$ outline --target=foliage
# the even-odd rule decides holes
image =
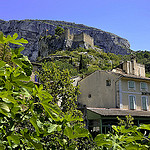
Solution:
[[[77,101],[77,97],[79,93],[79,87],[77,86],[78,87],[73,86],[72,82],[71,77],[69,74],[68,70],[60,70],[59,67],[56,66],[55,63],[51,62],[45,62],[42,67],[42,69],[40,73],[38,75],[40,79],[40,80],[49,93],[53,96],[53,100],[51,101],[55,104],[58,104],[62,109],[63,112],[74,112],[76,115],[77,111],[77,107],[76,105]]]
[[[43,85],[38,86],[33,84],[30,80],[30,76],[32,72],[32,66],[28,58],[20,53],[24,48],[22,47],[15,49],[10,49],[11,53],[11,62],[14,64],[11,66],[5,62],[6,54],[4,45],[10,43],[17,44],[22,46],[21,42],[22,43],[27,43],[27,41],[23,39],[15,39],[19,36],[15,33],[12,37],[10,35],[6,37],[1,33],[0,39],[0,43],[2,46],[2,50],[5,51],[0,62],[0,150],[9,149],[72,149],[77,149],[78,147],[77,139],[84,137],[89,137],[89,132],[84,128],[79,123],[84,120],[78,116],[73,116],[72,112],[68,113],[62,113],[62,110],[56,105],[52,103],[53,99],[51,95],[47,91],[43,89]],[[79,122],[74,125],[71,123],[75,121]],[[50,141],[53,140],[53,142]]]
[[[64,29],[58,26],[57,26],[55,30],[55,34],[59,36],[60,36],[64,33]]]
[[[126,120],[123,120],[118,117],[117,118],[119,122],[118,125],[121,125],[119,126],[123,125],[127,128],[129,128],[133,126],[134,122],[133,123],[134,118],[129,114],[130,115],[126,116]]]
[[[113,132],[108,134],[100,134],[94,139],[97,145],[100,149],[106,149],[121,150],[123,149],[132,150],[136,149],[135,150],[139,149],[144,150],[148,150],[149,148],[150,147],[146,144],[141,142],[141,141],[145,140],[145,139],[149,141],[149,139],[145,138],[143,134],[139,131],[139,127],[135,126],[129,127],[131,128],[126,129],[126,127],[122,125],[123,126],[112,126]]]
[[[79,67],[79,71],[82,72],[87,69],[87,65],[85,61],[83,59],[81,54],[80,56],[80,62]]]
[[[97,136],[94,140],[99,148],[100,149],[110,149],[117,150],[121,149],[135,150],[139,149],[140,150],[148,150],[150,147],[150,139],[149,141],[150,136],[147,136],[140,131],[143,130],[147,130],[148,134],[150,130],[150,125],[145,125],[147,124],[140,125],[140,127],[135,126],[133,122],[134,118],[130,115],[128,116],[126,116],[126,120],[123,120],[118,117],[117,118],[119,122],[119,126],[112,126],[112,130],[110,133],[106,134],[101,134],[97,135]]]
[[[74,76],[78,75],[78,73],[77,69],[73,66],[72,59],[72,58],[68,61],[70,62],[66,61],[56,61],[58,60],[54,61],[54,62],[57,67],[60,71],[67,70],[69,71],[70,76]]]

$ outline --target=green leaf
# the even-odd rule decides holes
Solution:
[[[150,130],[150,124],[144,124],[140,125],[139,129],[141,129]]]
[[[30,121],[31,123],[34,127],[36,131],[38,137],[40,135],[40,131],[38,126],[37,123],[37,118],[34,116],[33,115],[31,119],[30,117]]]
[[[12,56],[13,58],[21,55],[22,57],[21,51],[22,51],[26,48],[22,47],[18,47],[20,48],[12,49],[11,48]]]
[[[7,104],[3,102],[0,102],[0,108],[6,111],[6,112],[10,112],[10,110]]]
[[[26,90],[32,91],[32,90],[34,87],[34,83],[31,81],[26,83],[22,81],[17,81],[16,84],[17,82],[18,86],[23,86],[21,87],[28,89]]]
[[[112,148],[113,145],[111,140],[107,139],[106,138],[107,135],[102,134],[98,134],[94,140],[96,142],[97,146],[103,146],[110,145]]]
[[[51,124],[49,128],[48,126],[48,133],[50,133],[56,131],[56,130],[58,126],[57,124]]]
[[[74,139],[75,137],[74,133],[73,132],[72,128],[67,126],[64,131],[64,135],[65,135],[70,139]]]
[[[6,63],[4,61],[0,60],[0,68],[5,66]]]
[[[30,136],[30,135],[25,132],[24,131],[24,136],[35,148],[35,149],[39,150],[43,150],[43,148],[41,147],[43,147],[41,143],[37,143],[32,140]]]
[[[81,125],[76,125],[74,126],[75,136],[76,138],[87,137],[88,137],[89,133],[90,132],[86,129],[79,126]]]
[[[9,114],[4,110],[0,108],[0,113],[8,117],[9,117]]]
[[[14,40],[9,41],[10,43],[23,46],[22,44]]]
[[[12,76],[12,80],[15,81],[19,81],[17,80],[21,81],[19,80],[25,81],[29,81],[30,79],[30,77],[25,75],[26,74],[21,73],[20,75],[16,76],[17,77]]]
[[[22,38],[15,41],[26,44],[29,42],[25,39]]]
[[[11,36],[12,35],[8,35],[6,39],[5,38],[4,43],[8,43],[12,40],[13,40]]]
[[[45,106],[50,110],[57,114],[60,114],[61,113],[61,109],[59,108],[57,104],[53,104],[43,103],[46,101],[42,101],[42,103],[41,104]]]
[[[16,33],[14,33],[13,37],[14,41],[18,36],[18,34]]]
[[[16,104],[17,102],[12,96],[8,95],[6,96],[8,97],[6,97],[8,101],[12,102],[12,103]]]
[[[18,145],[20,142],[20,138],[22,138],[18,135],[12,134],[9,136],[7,136],[8,141],[9,140],[12,140],[14,143]]]
[[[51,111],[49,105],[42,103],[41,104],[45,110],[48,114],[53,120],[58,121],[60,120],[59,116],[55,113]]]

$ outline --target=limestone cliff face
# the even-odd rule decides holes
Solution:
[[[15,34],[13,33],[18,33],[19,37],[22,37],[28,40],[29,42],[26,46],[25,44],[25,49],[22,53],[27,56],[28,56],[31,61],[35,61],[39,54],[39,48],[40,46],[39,41],[41,37],[41,36],[50,35],[54,35],[55,33],[55,29],[57,25],[61,26],[62,28],[66,28],[70,29],[70,33],[73,34],[78,34],[82,33],[82,32],[87,34],[94,38],[94,44],[97,45],[106,52],[109,52],[123,55],[128,54],[129,48],[130,50],[130,45],[128,41],[114,34],[108,32],[102,31],[102,30],[90,27],[80,24],[71,23],[62,21],[42,20],[23,20],[17,21],[19,20],[14,20],[6,21],[0,20],[0,31],[1,31],[6,35],[10,34],[11,35]],[[48,49],[48,45],[46,43],[46,42],[42,44],[45,45]],[[47,49],[48,53],[51,53],[52,50]],[[61,46],[61,43],[57,43],[60,44]]]

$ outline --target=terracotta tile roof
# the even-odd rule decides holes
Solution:
[[[130,114],[130,115],[134,117],[135,116],[150,117],[150,111],[135,110],[128,110],[113,108],[108,109],[104,108],[93,108],[87,107],[87,110],[89,110],[96,113],[101,115],[104,116],[126,116]]]

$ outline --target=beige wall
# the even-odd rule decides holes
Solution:
[[[78,100],[81,104],[88,106],[86,107],[103,108],[114,108],[118,107],[121,109],[130,109],[129,106],[129,97],[130,95],[134,95],[136,98],[136,110],[142,110],[142,105],[141,98],[142,96],[147,96],[148,100],[148,105],[150,109],[150,80],[134,78],[121,77],[117,75],[114,73],[103,71],[97,71],[83,79],[79,82],[81,95],[79,95]],[[135,83],[135,89],[129,89],[128,86],[128,81],[134,81]],[[147,84],[147,90],[141,90],[140,82],[146,82]],[[106,86],[106,80],[111,80],[111,86]],[[142,92],[147,92],[147,94],[145,95],[142,94]]]
[[[76,35],[74,35],[74,37],[73,41],[77,42],[84,41],[83,33]]]
[[[85,42],[92,46],[94,46],[94,39],[88,35],[84,33],[78,34],[79,35],[70,34],[70,30],[69,29],[65,29],[64,34],[65,39],[69,39],[74,41],[75,42]]]
[[[80,91],[81,93],[79,96],[78,101],[83,104],[84,104],[88,107],[103,108],[114,108],[116,107],[115,96],[115,82],[118,76],[109,72],[101,71],[97,71],[82,80],[79,83],[80,87]],[[106,86],[106,80],[111,80],[111,86]],[[91,94],[91,97],[89,97],[89,94]]]
[[[149,93],[148,95],[142,95],[142,92],[150,92],[150,81],[146,80],[135,79],[127,78],[122,78],[121,81],[121,85],[120,94],[121,96],[119,97],[123,107],[121,108],[124,109],[130,109],[129,106],[129,95],[134,95],[136,98],[136,110],[142,110],[141,98],[142,96],[146,96],[148,97],[148,101],[149,107],[150,109],[150,97]],[[128,86],[128,81],[134,81],[135,83],[135,89],[129,89]],[[146,82],[147,84],[147,88],[148,86],[147,90],[141,90],[140,84],[141,82]]]
[[[93,38],[86,34],[84,34],[84,41],[92,46],[94,46],[94,39]]]

